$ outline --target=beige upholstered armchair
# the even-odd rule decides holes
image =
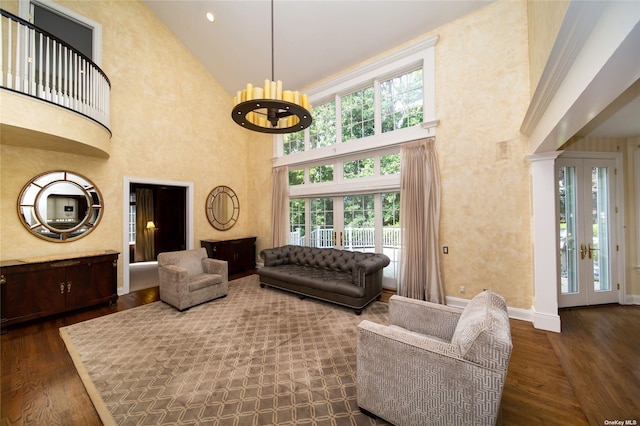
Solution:
[[[358,325],[357,368],[357,402],[363,411],[377,416],[397,426],[408,425],[495,425],[497,418],[512,348],[509,320],[505,300],[493,291],[484,291],[472,299],[464,310],[394,295],[390,300],[389,327],[364,320]]]
[[[227,295],[228,289],[228,267],[226,261],[208,258],[205,247],[191,250],[158,253],[159,287],[160,299],[181,311],[198,304]]]

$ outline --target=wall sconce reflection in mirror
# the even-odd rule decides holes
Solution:
[[[23,225],[33,234],[48,241],[59,242],[66,242],[76,240],[90,233],[97,225],[102,217],[103,203],[100,192],[90,180],[81,175],[67,171],[50,171],[37,176],[32,179],[23,187],[18,200],[18,214]]]

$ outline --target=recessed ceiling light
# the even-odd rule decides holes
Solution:
[[[207,20],[211,22],[214,22],[215,18],[213,14],[214,13],[208,12],[207,11],[206,16]]]

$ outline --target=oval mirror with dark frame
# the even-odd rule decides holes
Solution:
[[[46,172],[33,178],[23,187],[18,200],[18,214],[23,225],[33,234],[48,241],[59,242],[68,242],[84,237],[96,227],[102,216],[103,204],[100,192],[90,180],[79,174],[62,170]]]
[[[238,219],[239,215],[239,202],[236,193],[230,188],[226,186],[217,186],[209,194],[206,201],[206,214],[209,221],[215,229],[224,231],[229,229],[234,226]]]

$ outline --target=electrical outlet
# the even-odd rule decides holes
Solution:
[[[448,246],[443,246],[443,254],[448,254],[449,252]]]
[[[465,286],[460,286],[460,293],[465,293]]]

